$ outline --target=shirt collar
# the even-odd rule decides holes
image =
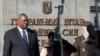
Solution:
[[[21,29],[18,25],[17,27],[20,32],[24,31],[22,30],[24,29]],[[23,30],[26,31],[26,29]]]

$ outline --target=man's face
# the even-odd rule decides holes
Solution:
[[[87,27],[86,26],[82,26],[82,30],[83,32],[87,32]]]
[[[28,24],[28,20],[27,16],[22,15],[20,16],[19,17],[17,21],[17,25],[21,28],[23,29],[27,28]]]

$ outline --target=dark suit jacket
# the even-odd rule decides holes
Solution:
[[[4,36],[4,45],[3,52],[3,56],[39,56],[39,49],[37,36],[36,32],[32,30],[28,29],[27,28],[28,35],[29,43],[28,47],[26,46],[19,31],[17,27],[15,28],[14,28],[10,30],[7,31]]]

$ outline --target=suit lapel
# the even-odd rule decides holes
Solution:
[[[16,28],[16,34],[20,42],[21,44],[22,42],[22,44],[26,49],[27,47],[24,42],[22,37],[17,27]]]
[[[28,35],[28,41],[29,39],[28,49],[30,47],[32,42],[31,43],[32,37],[31,39],[32,35],[31,32],[28,30],[27,29]]]

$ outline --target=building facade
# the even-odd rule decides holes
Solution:
[[[30,20],[29,24],[29,28],[35,29],[37,31],[38,35],[39,42],[40,48],[40,50],[42,46],[42,42],[47,36],[45,35],[47,35],[49,31],[54,31],[54,30],[57,25],[58,19],[57,20],[58,16],[58,8],[54,8],[57,7],[60,5],[62,5],[62,0],[0,0],[0,27],[1,25],[0,30],[0,56],[2,56],[3,43],[3,39],[5,31],[6,31],[16,26],[16,23],[15,22],[18,15],[18,14],[22,13],[26,13],[29,17]],[[86,21],[90,21],[94,23],[95,11],[96,10],[92,11],[93,8],[90,7],[95,6],[95,1],[93,0],[65,0],[63,3],[63,13],[59,15],[60,22],[59,20],[60,24],[60,31],[61,37],[67,40],[71,43],[73,43],[73,39],[78,36],[81,35],[82,31],[81,33],[81,27],[85,20]],[[100,6],[100,2],[98,5]],[[47,7],[47,11],[46,9],[45,7]]]

